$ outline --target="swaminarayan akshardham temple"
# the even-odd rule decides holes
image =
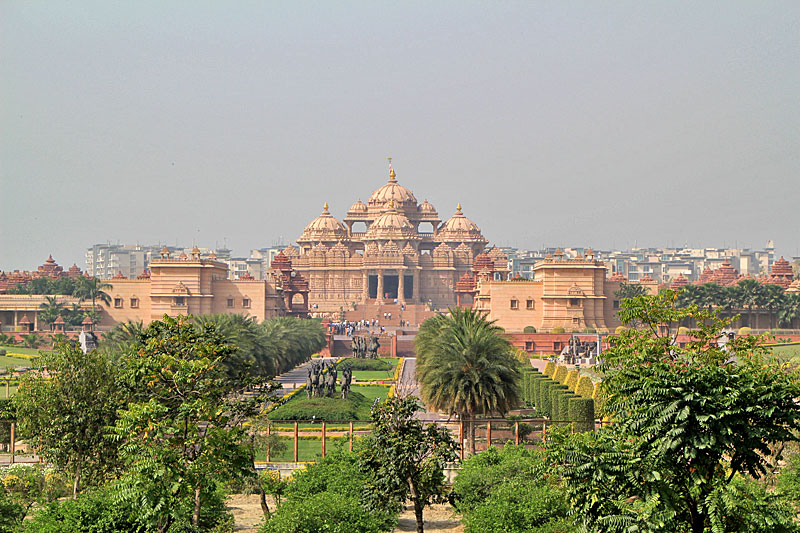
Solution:
[[[292,267],[308,281],[310,312],[333,312],[350,309],[359,304],[428,304],[435,308],[446,308],[456,304],[455,288],[459,279],[471,270],[474,260],[484,252],[487,242],[478,226],[463,214],[460,203],[453,215],[443,222],[434,206],[426,200],[420,204],[412,191],[397,182],[395,170],[390,167],[388,182],[373,192],[366,204],[359,199],[351,206],[341,222],[332,215],[326,202],[321,214],[307,225],[297,241],[299,247],[290,246],[280,254],[290,259]],[[493,248],[488,253],[496,265],[507,265],[507,259],[500,250]],[[498,276],[508,275],[504,266],[498,270]]]

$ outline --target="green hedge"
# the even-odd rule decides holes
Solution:
[[[574,424],[575,431],[582,432],[594,430],[595,419],[594,414],[594,400],[587,398],[579,398],[572,398],[569,402],[569,418]]]
[[[569,401],[574,398],[579,397],[573,393],[569,391],[565,391],[565,393],[561,394],[559,400],[559,415],[561,420],[572,421],[569,417]]]
[[[365,359],[348,357],[340,360],[337,364],[337,367],[342,367],[345,365],[349,365],[352,370],[366,370],[387,371],[391,370],[394,366],[391,362],[381,359]]]
[[[534,405],[537,409],[538,412],[540,404],[540,399],[539,395],[542,384],[546,381],[553,381],[546,376],[542,375],[539,379],[534,380],[531,384],[531,394]]]
[[[579,378],[576,386],[575,391],[577,395],[587,398],[591,398],[593,394],[594,390],[594,385],[591,379],[587,376],[583,376]]]
[[[545,380],[550,379],[543,375],[539,374],[531,377],[531,378],[528,384],[528,394],[530,403],[535,407],[537,405],[538,397],[538,388],[540,383]]]
[[[543,417],[550,417],[550,389],[558,383],[550,379],[542,380],[537,397],[537,414]]]
[[[568,390],[567,386],[556,382],[550,389],[550,418],[553,420],[563,420],[564,418],[559,410],[560,404],[560,397]]]

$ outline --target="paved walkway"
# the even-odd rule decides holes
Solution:
[[[283,391],[281,395],[286,394],[292,390],[306,383],[309,368],[314,360],[321,360],[326,363],[334,361],[334,358],[322,358],[308,361],[276,377],[274,380],[283,386]]]

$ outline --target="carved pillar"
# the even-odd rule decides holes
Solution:
[[[413,303],[420,303],[420,275],[418,269],[414,269],[413,274],[413,278],[412,295]]]
[[[456,292],[456,305],[457,307],[461,307],[461,294],[460,292]]]
[[[366,303],[368,299],[369,295],[369,278],[368,271],[364,269],[362,276],[362,303]]]
[[[398,270],[398,302],[405,304],[404,287],[404,270]]]
[[[378,270],[377,287],[377,300],[381,305],[384,301],[384,280],[383,278],[384,274],[384,270]]]

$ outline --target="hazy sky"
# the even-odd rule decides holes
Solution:
[[[675,245],[760,247],[773,238],[780,254],[800,255],[800,2],[595,2],[430,2],[281,2],[1,1],[0,17],[0,270],[35,268],[51,253],[60,264],[84,266],[85,248],[100,242],[228,245],[238,256],[282,238],[294,241],[326,201],[339,219],[357,198],[364,200],[387,180],[387,156],[392,156],[398,180],[449,218],[458,201],[492,243],[521,247],[562,246],[618,247]]]

